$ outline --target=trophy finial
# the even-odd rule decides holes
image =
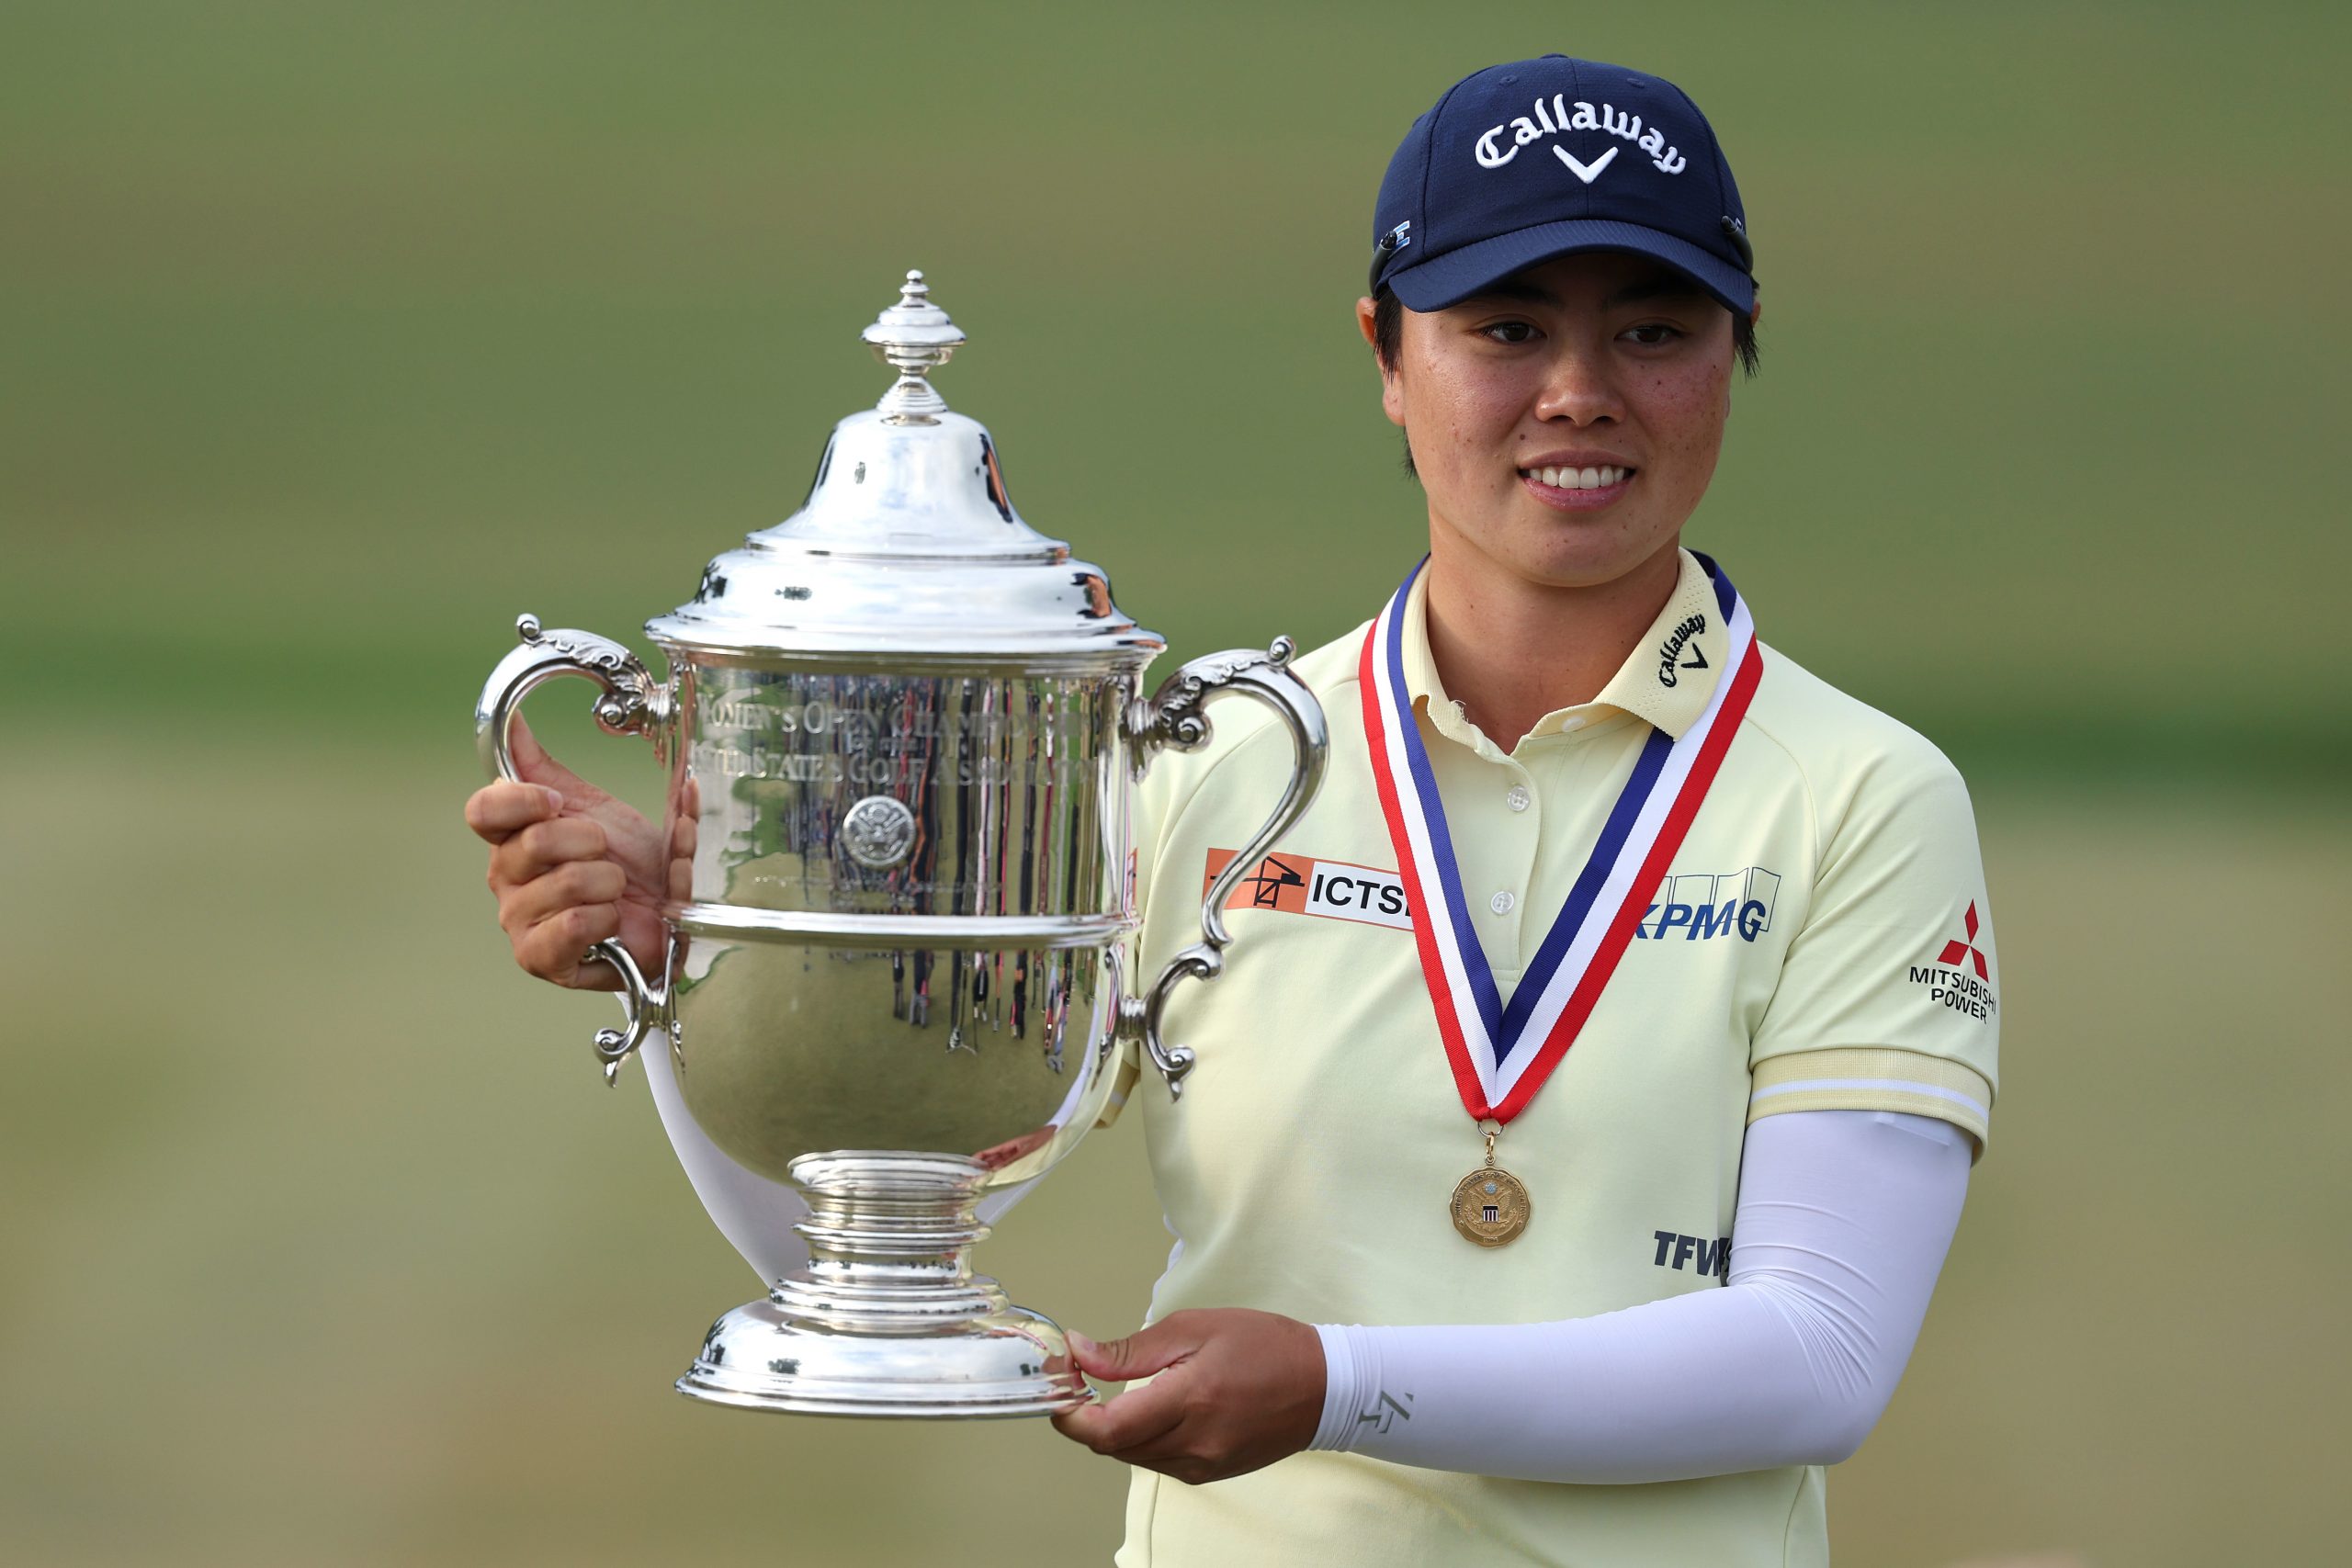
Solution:
[[[888,308],[860,334],[882,361],[899,371],[899,378],[877,406],[888,422],[895,423],[931,423],[947,406],[927,379],[929,372],[944,364],[967,339],[944,311],[931,301],[929,288],[920,269],[909,270],[898,302]]]

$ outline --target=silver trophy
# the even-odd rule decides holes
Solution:
[[[1131,1037],[1178,1094],[1193,1055],[1160,1039],[1164,1008],[1178,982],[1220,972],[1225,897],[1312,800],[1327,759],[1324,714],[1289,669],[1290,642],[1193,660],[1145,698],[1141,678],[1165,643],[1115,609],[1104,574],[1024,525],[1009,502],[989,432],[945,405],[927,378],[966,339],[910,272],[899,298],[862,336],[899,376],[877,407],[839,422],[801,511],[709,563],[693,601],[646,626],[668,660],[663,679],[611,639],[520,620],[521,643],[491,674],[475,714],[481,758],[493,775],[514,778],[507,728],[526,693],[562,674],[594,681],[602,728],[648,738],[668,773],[665,968],[647,975],[616,941],[594,949],[620,975],[626,1022],[594,1039],[608,1080],[632,1051],[666,1052],[684,1115],[728,1157],[806,1196],[808,1263],[714,1324],[679,1390],[722,1404],[813,1414],[966,1417],[1050,1414],[1088,1398],[1058,1328],[969,1268],[981,1194],[1040,1176],[1086,1135],[1111,1092],[1118,1042]],[[1207,704],[1238,692],[1272,707],[1296,748],[1292,779],[1264,828],[1206,892],[1201,936],[1146,987],[1130,984],[1136,927],[1131,792],[1154,754],[1205,742]]]

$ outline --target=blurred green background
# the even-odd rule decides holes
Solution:
[[[1593,15],[1396,6],[11,4],[0,17],[0,905],[13,1026],[0,1142],[0,1561],[32,1563],[1102,1562],[1116,1540],[1124,1474],[1035,1424],[906,1427],[756,1417],[695,1407],[668,1392],[709,1318],[756,1287],[692,1200],[636,1079],[605,1094],[583,1043],[611,1004],[532,985],[510,966],[458,807],[475,782],[466,716],[519,610],[623,637],[690,593],[702,561],[796,505],[831,423],[886,384],[854,335],[918,265],[974,341],[940,384],[996,432],[1023,512],[1111,570],[1124,606],[1188,655],[1284,631],[1318,643],[1366,615],[1416,552],[1421,516],[1350,320],[1386,152],[1443,85],[1479,64],[1556,48],[1663,72],[1707,105],[1741,175],[1766,290],[1765,375],[1740,390],[1724,465],[1689,537],[1729,561],[1778,646],[1941,742],[1975,784],[2007,964],[2007,1062],[1994,1141],[1911,1375],[1871,1444],[1830,1480],[1840,1562],[1925,1567],[2033,1551],[2094,1564],[2326,1563],[2344,1552],[2346,1043],[2340,944],[2352,907],[2352,665],[2331,649],[2352,551],[2329,461],[2347,405],[2346,11],[2312,5],[1644,6]],[[1021,1299],[1102,1337],[1135,1324],[1165,1250],[1133,1127],[1091,1140],[982,1252]],[[586,772],[646,797],[651,761],[549,695],[533,716]]]

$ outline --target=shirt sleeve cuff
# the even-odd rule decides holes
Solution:
[[[1747,1122],[1776,1113],[1827,1110],[1879,1111],[1930,1117],[1953,1123],[1971,1135],[1979,1158],[1987,1140],[1993,1087],[1984,1075],[1960,1062],[1899,1048],[1840,1047],[1779,1055],[1754,1065]]]

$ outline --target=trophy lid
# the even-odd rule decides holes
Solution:
[[[967,340],[911,270],[898,299],[861,335],[899,377],[874,409],[850,415],[835,426],[801,510],[710,562],[691,602],[646,626],[663,646],[697,652],[762,657],[869,655],[879,670],[908,655],[1140,667],[1165,646],[1114,606],[1105,575],[1023,522],[1009,502],[990,434],[976,421],[950,411],[928,378]]]

